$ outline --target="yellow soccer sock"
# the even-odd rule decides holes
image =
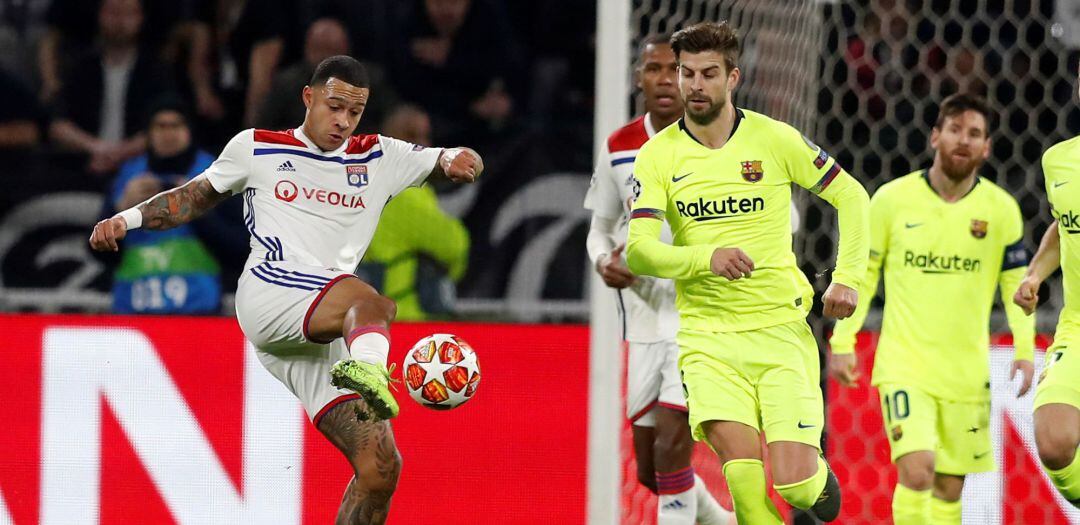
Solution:
[[[892,508],[894,525],[925,525],[930,523],[931,490],[917,491],[906,487],[898,483],[895,489],[892,504]]]
[[[962,521],[962,508],[961,501],[950,502],[932,496],[930,504],[931,512],[931,523],[934,525],[960,525]]]
[[[817,459],[817,471],[810,477],[796,483],[785,485],[774,485],[775,489],[785,501],[794,507],[805,510],[813,506],[824,489],[828,476],[828,467],[820,456]]]
[[[1053,484],[1062,495],[1075,506],[1080,507],[1080,449],[1078,449],[1071,464],[1059,470],[1053,470],[1043,467],[1049,476]]]
[[[723,472],[729,487],[738,524],[743,525],[783,525],[783,521],[776,508],[768,497],[765,473],[762,460],[752,459],[738,459],[726,462],[723,466]]]

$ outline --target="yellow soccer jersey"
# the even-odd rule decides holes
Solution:
[[[823,151],[790,126],[752,111],[738,110],[735,126],[727,143],[719,149],[708,148],[695,139],[681,121],[659,132],[641,148],[634,165],[634,176],[640,185],[631,216],[627,250],[627,264],[636,274],[675,279],[681,327],[690,329],[715,332],[752,330],[805,318],[812,303],[813,289],[797,265],[792,245],[790,210],[792,181],[810,190],[839,208],[841,239],[834,281],[856,288],[865,272],[868,249],[868,198],[864,189]],[[741,248],[756,265],[750,277],[731,281],[710,272],[712,251],[722,247]],[[664,217],[673,232],[673,246],[658,240]]]
[[[1080,327],[1080,137],[1076,137],[1057,144],[1046,151],[1042,159],[1046,191],[1053,216],[1058,222],[1058,228],[1060,239],[1060,263],[1063,275],[1064,306],[1061,311],[1057,328],[1057,339],[1065,333],[1076,334]]]
[[[989,398],[989,321],[995,290],[999,289],[1016,345],[1017,358],[1031,359],[1034,345],[1034,318],[1026,316],[1011,300],[1026,270],[1028,255],[1023,243],[1023,220],[1016,200],[993,182],[979,178],[970,192],[955,203],[945,202],[930,185],[926,170],[915,172],[881,186],[871,201],[871,240],[870,263],[860,293],[860,305],[852,317],[838,322],[831,339],[833,353],[850,353],[877,287],[880,270],[884,267],[885,289],[884,315],[872,376],[873,385],[890,384],[915,387],[938,398],[957,401],[981,401]]]

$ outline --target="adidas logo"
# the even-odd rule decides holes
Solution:
[[[663,509],[678,510],[686,508],[686,505],[679,500],[675,500],[667,504],[662,507]]]
[[[281,172],[283,171],[294,172],[296,171],[291,161],[286,161],[279,166],[276,171]]]

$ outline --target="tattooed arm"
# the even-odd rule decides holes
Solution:
[[[118,241],[124,238],[127,230],[142,227],[153,230],[166,230],[193,221],[230,196],[232,193],[220,193],[211,184],[205,175],[200,175],[183,185],[160,193],[135,207],[96,224],[89,242],[93,249],[99,251],[118,251]]]

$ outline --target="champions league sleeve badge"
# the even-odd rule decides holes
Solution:
[[[368,185],[369,179],[368,177],[367,166],[363,165],[346,165],[347,182],[349,186],[360,188]]]

